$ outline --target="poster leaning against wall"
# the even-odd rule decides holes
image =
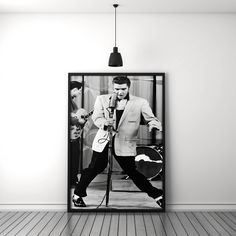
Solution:
[[[161,73],[68,73],[68,178],[68,211],[74,212],[91,211],[165,211],[165,104],[164,100],[165,74]]]

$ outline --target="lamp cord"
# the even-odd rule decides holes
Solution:
[[[115,48],[116,46],[116,6],[115,8]]]
[[[116,27],[117,22],[116,17],[117,17],[116,14],[116,8],[120,5],[116,4],[113,4],[113,6],[115,9],[115,48],[116,46],[116,34],[117,36],[116,31],[117,30]]]

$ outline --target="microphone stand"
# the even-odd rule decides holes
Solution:
[[[113,127],[113,123],[111,126],[109,123],[108,127],[109,139],[108,156],[108,167],[107,180],[106,197],[106,207],[108,206],[109,200],[109,193],[111,188],[111,184],[112,168],[113,164],[112,151],[112,141],[113,135],[112,137]],[[114,108],[112,107],[108,108],[110,109],[109,114],[109,118],[113,118],[114,110]]]

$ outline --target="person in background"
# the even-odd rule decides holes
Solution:
[[[83,109],[81,107],[81,97],[82,83],[77,81],[71,81],[70,84],[70,116],[70,178],[70,185],[75,185],[78,180],[77,177],[79,171],[80,163],[80,152],[81,148],[80,141],[82,130],[86,122],[86,118],[83,118],[86,116],[87,112]]]

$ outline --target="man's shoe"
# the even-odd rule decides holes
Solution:
[[[124,176],[120,179],[124,180],[128,180],[130,177],[127,175]]]
[[[157,204],[162,208],[163,206],[163,190],[160,190],[159,196],[155,198]]]
[[[75,207],[86,207],[86,205],[82,198],[82,197],[77,198],[79,199],[75,199],[73,196],[72,201],[73,202]]]
[[[157,204],[162,208],[163,208],[163,195],[162,198],[156,201]]]

